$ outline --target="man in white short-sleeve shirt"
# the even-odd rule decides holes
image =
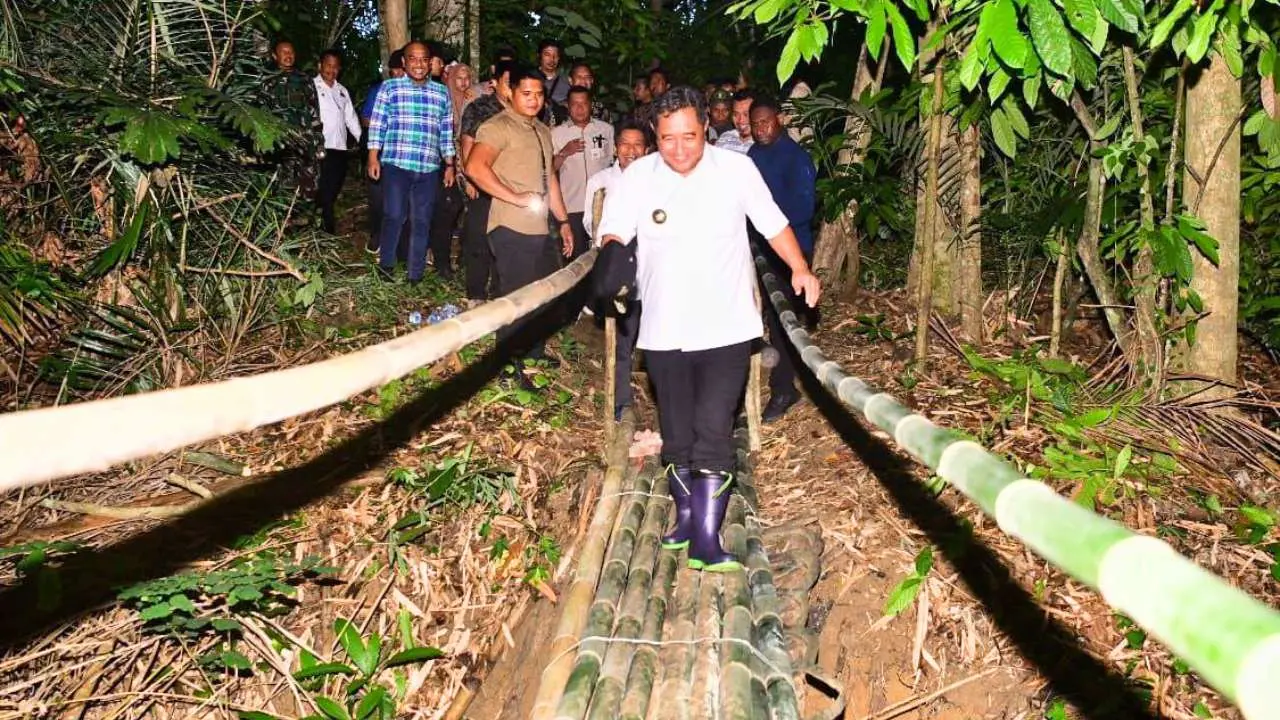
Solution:
[[[762,336],[761,315],[754,302],[755,273],[747,232],[748,218],[792,271],[793,289],[813,306],[821,289],[805,260],[792,231],[750,158],[706,144],[707,111],[702,94],[691,87],[676,87],[653,101],[658,153],[634,160],[607,198],[599,232],[604,242],[637,242],[637,284],[644,303],[638,346],[645,351],[650,378],[654,383],[663,439],[662,453],[677,514],[675,531],[663,538],[665,548],[689,547],[689,567],[709,571],[729,571],[741,565],[721,547],[718,534],[727,506],[735,456],[732,444],[732,421],[745,387],[752,341]]]

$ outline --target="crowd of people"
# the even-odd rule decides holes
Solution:
[[[342,59],[326,52],[309,84],[294,68],[294,50],[288,43],[278,43],[273,54],[282,74],[267,87],[298,125],[315,128],[324,144],[316,178],[309,177],[307,155],[293,165],[292,180],[313,189],[325,229],[334,230],[333,205],[345,175],[352,140],[363,143],[369,188],[370,252],[377,252],[377,271],[388,280],[404,261],[409,283],[420,283],[428,271],[452,279],[455,237],[460,229],[465,292],[472,303],[507,294],[554,272],[598,243],[604,257],[631,257],[631,291],[624,300],[588,297],[576,290],[564,304],[563,321],[612,305],[620,308],[616,415],[630,403],[632,354],[642,349],[659,412],[668,482],[677,510],[675,527],[663,544],[689,550],[689,567],[712,571],[738,567],[717,539],[734,467],[732,427],[745,387],[749,358],[767,323],[778,350],[764,420],[778,419],[799,399],[793,363],[777,313],[758,307],[751,240],[770,257],[789,287],[795,307],[814,307],[820,288],[808,265],[813,255],[816,169],[779,101],[733,80],[712,81],[700,89],[672,83],[667,70],[659,67],[634,81],[630,110],[614,113],[596,95],[593,68],[583,61],[562,69],[563,52],[554,41],[540,44],[535,62],[524,65],[509,50],[498,53],[482,84],[471,67],[447,60],[438,44],[413,41],[390,56],[389,78],[370,89],[357,115],[350,93],[337,81]],[[497,341],[518,359],[551,361],[537,335],[519,322],[500,330]]]

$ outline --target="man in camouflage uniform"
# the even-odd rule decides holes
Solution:
[[[299,140],[283,150],[277,158],[281,166],[282,183],[287,189],[300,188],[302,195],[309,199],[314,198],[320,161],[324,153],[323,131],[317,103],[316,91],[312,80],[297,69],[295,49],[289,41],[280,40],[273,47],[273,57],[278,73],[265,81],[264,88],[267,104],[299,132]]]

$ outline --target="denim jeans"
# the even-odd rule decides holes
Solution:
[[[408,260],[408,276],[410,280],[420,279],[425,272],[430,222],[437,193],[440,184],[439,171],[424,173],[409,171],[384,163],[381,169],[381,182],[384,196],[383,205],[383,220],[380,234],[379,253],[380,267],[389,271],[395,268],[396,251],[401,235],[402,228],[407,219],[412,219]]]

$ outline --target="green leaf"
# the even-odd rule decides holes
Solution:
[[[892,30],[894,49],[904,68],[910,69],[914,66],[916,57],[916,42],[913,31],[894,3],[889,2],[884,5]]]
[[[922,578],[916,575],[912,575],[900,582],[891,592],[883,610],[883,615],[887,617],[894,617],[908,607],[914,601],[920,590]]]
[[[1133,0],[1097,0],[1097,7],[1101,15],[1112,25],[1130,34],[1137,34],[1140,28],[1140,22],[1143,15],[1140,4],[1135,9]]]
[[[1016,11],[1013,0],[999,0],[984,7],[980,17],[980,32],[984,28],[998,57],[1012,68],[1024,68],[1029,47],[1019,28]]]
[[[223,650],[218,656],[223,665],[230,669],[239,670],[248,670],[252,668],[252,664],[248,657],[238,651],[232,650]]]
[[[335,621],[334,629],[344,650],[355,665],[367,675],[371,674],[376,663],[370,662],[369,653],[364,644],[356,627],[349,621],[341,618]],[[366,667],[371,668],[366,672]]]
[[[1131,444],[1126,444],[1117,455],[1113,472],[1113,478],[1117,479],[1121,478],[1128,467],[1131,461],[1133,450]]]
[[[1213,715],[1210,709],[1202,702],[1197,702],[1193,707],[1192,713],[1198,718],[1209,719],[1213,718]]]
[[[353,720],[366,720],[372,717],[378,710],[385,697],[387,692],[385,687],[378,685],[368,692],[357,706]]]
[[[253,602],[262,599],[263,595],[262,591],[258,588],[250,585],[242,585],[235,588],[230,594],[231,601],[238,601]]]
[[[1062,4],[1068,22],[1072,28],[1084,38],[1092,38],[1096,31],[1099,17],[1098,11],[1090,0],[1062,0]]]
[[[1264,508],[1250,505],[1243,505],[1239,509],[1242,516],[1249,522],[1253,524],[1269,528],[1276,524],[1276,519],[1271,512]]]
[[[312,678],[332,675],[337,674],[354,675],[356,670],[345,664],[333,662],[316,665],[301,669],[293,673],[293,677],[299,681]]]
[[[1030,139],[1030,131],[1029,126],[1024,116],[1017,105],[1016,99],[1011,98],[1001,105],[1005,113],[1014,132],[1019,136],[1025,139]]]
[[[914,561],[915,573],[922,578],[930,572],[933,566],[934,559],[931,546],[925,546],[917,555]]]
[[[119,148],[122,154],[130,155],[143,164],[155,164],[162,163],[171,158],[177,158],[181,153],[179,138],[183,129],[179,123],[167,115],[159,112],[143,111],[132,118],[127,124],[119,143]]]
[[[866,42],[869,53],[872,58],[879,60],[887,25],[887,20],[882,2],[878,0],[867,8],[867,19]]]
[[[800,59],[799,40],[800,28],[794,28],[790,34],[781,54],[776,68],[776,72],[779,83],[785,83],[792,75]]]
[[[1006,115],[1002,106],[991,113],[990,122],[993,139],[1001,151],[1010,158],[1016,157],[1016,144],[1013,130],[1007,115]]]
[[[991,104],[995,104],[1006,89],[1011,79],[1001,68],[997,67],[991,75],[988,81],[987,89]]]
[[[196,609],[187,596],[179,594],[171,596],[168,600],[168,604],[175,610],[180,610],[189,614],[194,614]]]
[[[1179,214],[1177,218],[1177,226],[1180,234],[1194,244],[1204,257],[1212,263],[1215,267],[1219,265],[1219,248],[1216,239],[1206,233],[1207,228],[1199,219],[1193,216]]]
[[[173,612],[173,608],[166,602],[160,602],[144,608],[139,612],[140,618],[144,621],[152,621],[166,618],[171,616]]]
[[[237,717],[238,715],[239,720],[282,720],[276,716],[260,711],[239,711]]]
[[[442,657],[446,654],[441,650],[434,647],[414,647],[402,651],[389,658],[386,664],[388,668],[411,664],[425,662]]]
[[[317,696],[313,698],[315,704],[324,714],[330,720],[351,720],[350,716],[342,705],[335,701],[325,696]]]
[[[1211,10],[1203,13],[1194,22],[1191,39],[1186,51],[1187,58],[1193,62],[1199,62],[1206,54],[1219,18],[1218,14]]]
[[[973,90],[981,78],[984,67],[984,63],[978,48],[979,40],[984,44],[989,41],[979,35],[970,45],[962,59],[959,68],[959,78],[962,85],[966,90]]]
[[[1034,46],[1038,55],[1048,69],[1055,74],[1064,77],[1072,77],[1070,38],[1062,17],[1054,6],[1047,0],[1028,0],[1027,4],[1029,25]]]
[[[1177,4],[1156,26],[1147,45],[1152,48],[1157,48],[1165,42],[1170,32],[1177,26],[1180,21],[1195,4],[1197,0],[1178,0]]]
[[[769,24],[776,17],[783,7],[787,4],[787,0],[766,0],[756,7],[753,14],[753,18],[756,24],[763,25]]]
[[[1037,105],[1039,92],[1042,85],[1042,75],[1036,74],[1031,77],[1023,80],[1023,98],[1029,108],[1034,109]]]

